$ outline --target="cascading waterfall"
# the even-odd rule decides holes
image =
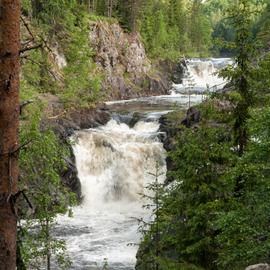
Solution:
[[[212,92],[223,88],[226,84],[226,80],[218,76],[217,72],[221,69],[228,65],[233,63],[230,58],[213,58],[211,59],[189,59],[184,62],[184,69],[183,80],[182,84],[177,84],[179,85],[174,84],[172,92],[177,93],[185,93],[189,92],[194,93],[202,93],[207,90],[212,91]]]
[[[164,168],[164,152],[161,143],[155,140],[159,126],[157,122],[145,122],[139,121],[132,129],[123,123],[118,123],[112,119],[107,125],[98,129],[94,129],[77,133],[78,142],[74,149],[78,166],[79,176],[85,196],[84,204],[91,208],[93,205],[107,208],[109,202],[115,203],[119,201],[136,202],[141,198],[139,194],[143,194],[145,185],[151,180],[148,173],[155,173],[155,162],[158,162],[160,167]],[[95,190],[93,189],[94,184]]]
[[[76,142],[74,149],[79,176],[81,181],[84,198],[82,206],[74,209],[74,219],[62,217],[59,221],[69,232],[67,239],[70,254],[74,260],[73,269],[100,269],[103,263],[103,258],[107,259],[111,269],[134,269],[137,246],[127,244],[138,244],[139,240],[138,227],[138,219],[143,217],[148,218],[149,212],[141,208],[145,202],[142,198],[146,186],[154,181],[152,174],[156,174],[157,166],[161,176],[159,181],[163,181],[166,173],[165,151],[158,139],[158,132],[159,126],[158,122],[148,122],[138,121],[132,129],[125,124],[112,119],[107,125],[96,129],[81,131],[76,134]]]
[[[177,108],[186,109],[189,103],[192,105],[201,102],[202,98],[200,94],[187,95],[190,91],[191,81],[194,92],[201,93],[207,89],[207,83],[210,88],[219,85],[215,88],[223,87],[226,82],[215,74],[216,71],[233,62],[229,59],[191,59],[186,61],[186,68],[182,85],[173,85],[172,94],[167,96],[149,97],[126,101],[107,102],[107,106],[113,112],[111,121],[102,127],[76,132],[74,150],[79,176],[81,181],[84,198],[82,205],[74,209],[74,218],[58,217],[58,224],[54,231],[56,236],[66,240],[69,255],[74,263],[70,269],[83,270],[101,270],[106,257],[110,270],[130,270],[134,269],[136,253],[138,246],[131,244],[138,244],[140,238],[137,219],[150,219],[151,211],[143,208],[144,204],[148,203],[142,197],[142,193],[149,192],[144,188],[155,180],[153,176],[158,168],[161,175],[159,181],[164,181],[166,172],[166,153],[160,140],[159,125],[158,121],[161,116]],[[124,114],[118,113],[125,110]]]

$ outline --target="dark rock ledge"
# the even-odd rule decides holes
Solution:
[[[111,118],[110,114],[105,108],[105,106],[101,105],[95,108],[81,109],[77,109],[65,110],[62,104],[56,96],[49,94],[45,94],[40,97],[41,102],[46,103],[46,108],[43,114],[43,119],[41,123],[41,129],[51,128],[60,140],[60,142],[67,146],[69,149],[69,156],[65,157],[66,164],[66,168],[60,172],[61,177],[64,184],[77,194],[78,201],[82,200],[81,186],[76,165],[75,157],[73,153],[72,145],[70,143],[69,138],[73,135],[75,131],[83,129],[95,128],[101,125],[105,125]]]

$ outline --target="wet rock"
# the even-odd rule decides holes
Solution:
[[[166,115],[161,116],[159,120],[160,126],[160,132],[161,132],[166,135],[162,137],[163,146],[166,151],[169,152],[175,148],[177,134],[179,134],[182,130],[181,126],[181,122],[183,118],[184,112],[180,113],[181,112],[174,112]],[[166,160],[167,168],[168,171],[172,171],[176,168],[175,167],[174,163],[170,156],[167,156]],[[168,175],[167,175],[165,184],[168,184],[174,180]]]
[[[186,68],[187,70],[187,65],[185,59],[181,59],[175,66],[174,70],[172,72],[172,81],[176,84],[181,84],[183,81],[184,76],[185,72]]]
[[[246,268],[245,270],[270,270],[270,265],[268,264],[255,264],[257,265],[253,265]]]
[[[59,100],[59,98],[53,95],[49,94],[45,94],[40,96],[40,98],[46,105],[41,123],[41,130],[45,130],[49,128],[53,130],[60,140],[61,143],[69,148],[69,156],[65,157],[66,168],[60,172],[61,179],[64,184],[77,194],[78,200],[81,200],[81,184],[79,179],[77,170],[75,162],[75,157],[73,153],[72,147],[69,141],[70,136],[72,136],[76,130],[92,128],[102,125],[105,125],[110,119],[110,113],[106,110],[105,106],[99,106],[98,108],[74,109],[70,111],[66,111]]]
[[[61,172],[61,176],[62,182],[74,192],[76,193],[78,201],[81,201],[82,199],[81,184],[78,178],[78,172],[75,163],[75,157],[72,150],[71,145],[70,148],[70,156],[66,158],[65,157],[66,169]]]
[[[142,119],[143,116],[142,113],[138,112],[135,112],[133,115],[133,116],[130,122],[129,123],[129,127],[133,128],[140,119]]]
[[[197,123],[200,121],[201,117],[200,111],[195,107],[192,107],[188,109],[186,115],[185,119],[181,122],[181,124],[187,127],[191,127],[192,124]]]
[[[168,81],[170,81],[176,84],[181,84],[183,80],[185,71],[186,69],[187,68],[185,59],[181,59],[177,61],[163,60],[159,61],[158,64],[158,68],[161,72],[163,75],[163,77],[166,77]]]

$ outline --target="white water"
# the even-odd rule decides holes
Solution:
[[[185,93],[189,91],[198,92],[196,93],[201,93],[207,90],[211,92],[221,89],[226,85],[226,81],[217,74],[218,71],[223,68],[227,65],[233,63],[230,58],[214,58],[210,59],[190,59],[186,60],[185,76],[184,76],[182,84],[173,84],[173,93]]]
[[[103,262],[103,258],[107,258],[111,269],[133,269],[135,264],[135,258],[137,246],[127,244],[138,244],[139,240],[138,227],[138,218],[150,216],[142,207],[145,202],[140,195],[145,192],[144,187],[155,180],[149,173],[156,174],[156,163],[163,174],[159,180],[163,181],[166,173],[165,152],[162,145],[157,138],[159,126],[158,122],[137,122],[133,129],[124,124],[111,120],[107,125],[100,128],[77,132],[77,142],[74,148],[79,175],[81,181],[83,194],[85,196],[82,206],[74,209],[74,219],[63,217],[58,221],[63,225],[69,228],[70,234],[67,239],[70,254],[74,261],[73,269],[97,269],[96,264],[101,268]],[[79,235],[75,231],[81,231]]]
[[[80,270],[101,269],[106,257],[110,270],[133,270],[136,261],[135,256],[139,246],[130,244],[139,244],[138,223],[136,219],[143,218],[150,219],[150,211],[142,208],[145,203],[140,194],[144,193],[146,185],[154,181],[154,177],[148,173],[156,173],[156,164],[158,163],[160,170],[163,174],[158,181],[163,181],[166,173],[165,152],[162,145],[159,141],[159,126],[158,121],[161,115],[165,114],[177,108],[187,108],[189,101],[192,105],[201,102],[203,96],[194,94],[190,96],[183,94],[175,93],[186,89],[185,80],[182,85],[175,85],[171,95],[136,99],[127,101],[121,101],[107,102],[108,109],[124,112],[125,119],[135,112],[140,112],[140,120],[131,128],[122,122],[120,117],[116,117],[106,125],[98,128],[81,131],[76,134],[76,142],[74,149],[79,176],[81,181],[84,198],[83,205],[74,209],[74,218],[59,217],[56,231],[60,231],[59,236],[67,241],[68,252],[73,262],[72,269]],[[186,76],[191,76],[194,80],[196,87],[205,90],[208,83],[211,87],[222,81],[214,74],[216,70],[229,63],[229,59],[193,60],[188,62]],[[117,112],[115,116],[121,116]]]

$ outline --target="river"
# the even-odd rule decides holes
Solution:
[[[160,140],[163,134],[159,132],[159,117],[178,108],[186,109],[190,105],[200,103],[204,97],[205,91],[215,91],[224,86],[225,82],[214,73],[229,63],[231,59],[189,59],[185,68],[185,74],[182,85],[173,85],[170,95],[143,98],[125,101],[107,102],[107,106],[111,112],[112,118],[106,125],[93,129],[83,130],[76,133],[74,149],[78,171],[84,197],[83,203],[73,209],[74,215],[72,219],[66,216],[59,216],[54,235],[66,241],[68,252],[73,263],[70,269],[83,270],[93,270],[102,269],[106,261],[110,270],[130,270],[134,269],[140,236],[138,229],[138,218],[151,219],[151,211],[142,207],[147,203],[141,194],[148,191],[144,188],[154,181],[157,167],[160,175],[159,182],[164,181],[166,173],[166,153]]]

